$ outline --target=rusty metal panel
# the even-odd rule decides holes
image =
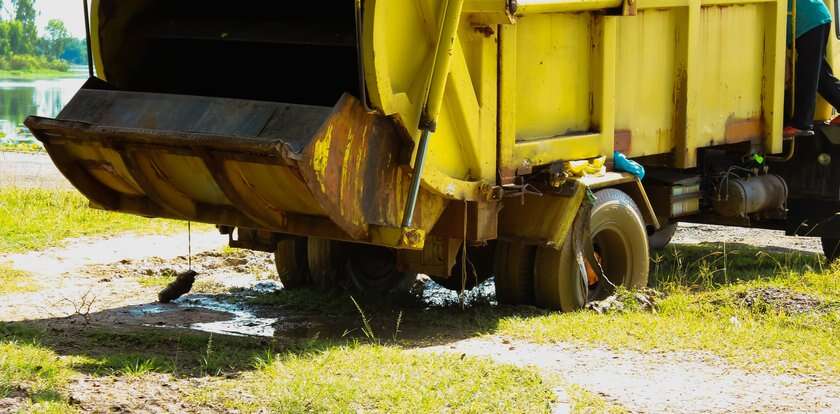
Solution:
[[[101,208],[149,216],[169,217],[227,225],[401,247],[422,248],[422,243],[411,246],[400,246],[400,225],[405,194],[410,180],[410,171],[399,163],[411,139],[395,120],[368,111],[353,97],[345,94],[333,108],[216,98],[93,90],[82,90],[56,119],[30,117],[25,123],[44,144],[56,164],[74,185]],[[415,220],[420,230],[430,231],[448,202],[424,189]]]

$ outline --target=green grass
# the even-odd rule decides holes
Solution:
[[[0,142],[0,151],[13,152],[34,153],[43,152],[45,151],[43,147],[36,143],[6,143]],[[0,132],[0,139],[3,139],[3,134]]]
[[[38,69],[34,70],[28,70],[24,71],[14,70],[0,70],[0,79],[9,80],[25,80],[46,79],[69,78],[75,78],[79,77],[79,74],[69,71],[61,71],[46,69]]]
[[[573,384],[565,387],[572,404],[572,412],[580,414],[623,414],[628,412],[624,408],[610,403],[600,396],[586,390],[579,386]]]
[[[485,359],[447,355],[421,354],[381,345],[348,345],[321,351],[298,354],[269,355],[256,361],[257,370],[242,379],[202,390],[197,396],[200,401],[220,404],[226,408],[255,413],[266,407],[271,412],[325,412],[344,413],[367,412],[441,412],[477,413],[548,412],[555,395],[536,371],[497,364]],[[242,398],[243,393],[250,398]]]
[[[220,337],[198,333],[147,328],[143,332],[98,328],[59,332],[37,329],[26,323],[0,324],[0,355],[5,355],[5,363],[0,362],[0,378],[7,379],[10,391],[19,384],[26,384],[26,394],[34,403],[44,401],[61,404],[68,400],[66,386],[69,379],[78,376],[142,379],[152,373],[170,374],[173,380],[189,377],[215,377],[184,396],[191,404],[253,412],[262,408],[274,412],[476,412],[485,413],[548,412],[555,398],[552,388],[557,384],[544,380],[536,370],[498,364],[486,359],[427,353],[376,344],[361,344],[352,339],[341,342],[313,339],[284,344],[251,338]]]
[[[559,341],[569,341],[607,346],[614,349],[677,351],[691,350],[712,352],[740,366],[832,376],[840,375],[840,306],[820,312],[794,314],[778,310],[747,308],[735,299],[738,293],[754,288],[777,287],[808,294],[830,303],[840,304],[840,267],[822,270],[820,260],[816,255],[783,254],[767,254],[753,248],[740,247],[723,255],[720,246],[684,246],[664,254],[658,267],[652,275],[652,283],[667,293],[667,297],[661,301],[657,314],[633,309],[624,313],[602,315],[587,311],[564,314],[548,313],[536,316],[507,317],[500,320],[496,333],[540,343]]]
[[[15,293],[21,293],[37,291],[38,289],[38,285],[28,273],[16,270],[1,263],[0,264],[0,295]]]
[[[176,272],[171,269],[164,269],[159,273],[145,274],[138,277],[137,280],[141,286],[149,288],[161,288],[165,287],[175,280],[177,276]]]
[[[186,225],[176,221],[159,219],[150,219],[131,215],[108,212],[89,208],[87,199],[74,191],[12,188],[0,188],[0,254],[4,253],[36,250],[58,245],[67,238],[98,235],[111,235],[131,231],[142,233],[158,233],[180,231],[185,231]]]
[[[20,342],[13,339],[0,342],[0,398],[24,395],[26,402],[25,411],[44,413],[63,413],[76,411],[68,404],[64,390],[69,380],[76,374],[72,369],[72,358],[61,358],[54,352],[36,343]]]

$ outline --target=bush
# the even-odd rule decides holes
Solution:
[[[0,70],[15,71],[19,71],[23,72],[41,70],[49,70],[65,72],[69,70],[70,66],[68,62],[57,59],[50,59],[42,56],[26,55],[12,55],[10,56],[0,57]]]

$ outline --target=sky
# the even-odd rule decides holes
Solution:
[[[82,0],[36,0],[36,7],[40,13],[37,22],[39,30],[43,30],[47,23],[51,19],[62,19],[73,37],[84,37],[85,35]]]

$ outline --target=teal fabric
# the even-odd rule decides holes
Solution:
[[[792,1],[796,1],[797,16],[796,21],[796,36],[797,38],[816,27],[833,21],[829,10],[822,0],[789,0],[788,5],[788,20],[787,39],[790,44],[792,40],[791,38],[792,24],[791,26]]]

